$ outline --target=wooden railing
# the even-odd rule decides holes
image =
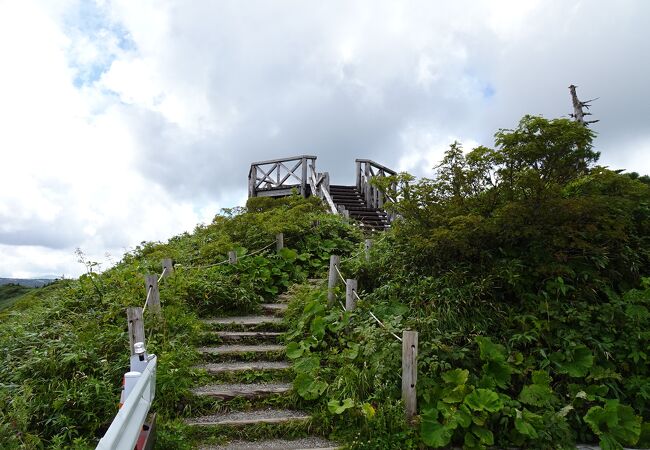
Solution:
[[[279,196],[290,195],[295,188],[303,197],[307,197],[309,193],[307,188],[310,183],[308,172],[310,167],[315,173],[315,164],[316,156],[304,155],[300,156],[263,161],[252,163],[248,175],[249,197],[270,196]]]
[[[396,172],[371,160],[365,159],[356,159],[356,186],[362,196],[365,200],[366,206],[370,208],[382,208],[385,200],[384,194],[376,187],[369,182],[374,178],[378,178],[396,175]]]
[[[331,213],[335,214],[335,215],[339,213],[329,191],[329,172],[317,173],[315,169],[315,164],[310,166],[309,181],[311,192],[311,194],[319,197],[326,203]]]

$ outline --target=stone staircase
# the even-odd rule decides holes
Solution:
[[[358,190],[356,186],[331,185],[329,190],[334,204],[338,207],[343,207],[348,211],[350,218],[357,220],[362,228],[373,231],[376,230],[384,230],[390,227],[387,214],[381,209],[367,207],[365,201]]]
[[[288,293],[277,297],[277,303],[261,304],[264,315],[210,318],[202,320],[207,330],[205,334],[205,346],[198,348],[205,362],[199,367],[201,375],[198,384],[192,391],[204,415],[186,420],[186,424],[193,428],[193,433],[206,443],[199,448],[206,450],[258,449],[279,450],[304,449],[331,450],[338,448],[336,444],[316,436],[309,436],[306,431],[311,425],[311,415],[290,407],[284,408],[280,405],[291,406],[292,386],[288,380],[291,376],[291,365],[285,358],[285,346],[281,344],[283,326],[281,317],[287,309]],[[284,439],[282,427],[289,427],[292,435],[303,435],[302,439]],[[321,283],[323,280],[309,280],[313,283]]]

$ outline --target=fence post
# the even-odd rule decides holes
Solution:
[[[307,159],[302,157],[301,162],[302,165],[301,170],[302,168],[301,177],[301,193],[304,198],[308,197],[307,196],[307,182],[308,172]]]
[[[232,264],[236,264],[237,262],[237,256],[236,251],[233,250],[228,252],[229,263]]]
[[[278,252],[282,249],[283,249],[284,245],[283,237],[283,233],[279,233],[277,234],[276,235],[276,248]]]
[[[328,282],[328,307],[330,308],[334,305],[335,299],[334,288],[336,287],[338,280],[338,274],[336,270],[339,266],[340,262],[340,256],[336,255],[330,255],[330,262]]]
[[[346,307],[346,311],[353,311],[356,306],[356,298],[353,293],[357,291],[357,279],[346,279],[346,301],[345,305]]]
[[[127,310],[128,330],[131,356],[135,355],[135,343],[140,342],[145,343],[145,338],[143,316],[143,311],[141,307],[128,307]]]
[[[417,380],[417,361],[418,339],[418,332],[414,331],[403,331],[402,344],[402,400],[404,401],[406,418],[409,423],[417,412],[416,386]]]
[[[163,276],[164,278],[168,278],[172,275],[174,271],[173,267],[172,260],[171,258],[166,258],[161,260],[163,271],[164,271]]]
[[[372,240],[370,239],[365,239],[365,256],[366,262],[369,262],[370,260],[370,250],[372,246]]]
[[[158,315],[161,311],[160,297],[157,278],[158,279],[157,275],[153,275],[145,275],[145,281],[146,293],[148,293],[151,288],[151,293],[149,297],[148,305],[151,312]]]

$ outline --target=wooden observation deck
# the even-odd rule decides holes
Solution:
[[[338,214],[357,220],[361,227],[371,230],[381,230],[389,227],[392,217],[383,210],[384,194],[371,184],[371,179],[395,175],[396,172],[369,159],[356,159],[356,185],[330,185],[329,172],[318,172],[316,168],[317,156],[301,155],[293,157],[255,162],[251,164],[248,176],[248,197],[281,197],[291,195],[295,190],[304,197],[315,195],[324,201],[331,213]]]

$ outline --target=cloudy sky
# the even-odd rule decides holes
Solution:
[[[0,0],[0,277],[77,276],[83,269],[74,256],[75,247],[106,266],[142,240],[162,240],[210,220],[219,209],[245,203],[247,170],[251,161],[306,153],[318,156],[318,170],[330,172],[335,182],[353,183],[354,157],[368,158],[419,175],[429,174],[450,142],[460,140],[467,149],[478,144],[491,145],[495,130],[514,126],[526,112],[557,118],[571,112],[568,84],[575,83],[582,99],[601,97],[593,106],[602,164],[650,174],[650,2],[643,0],[599,1],[551,0],[428,1],[110,0]]]

